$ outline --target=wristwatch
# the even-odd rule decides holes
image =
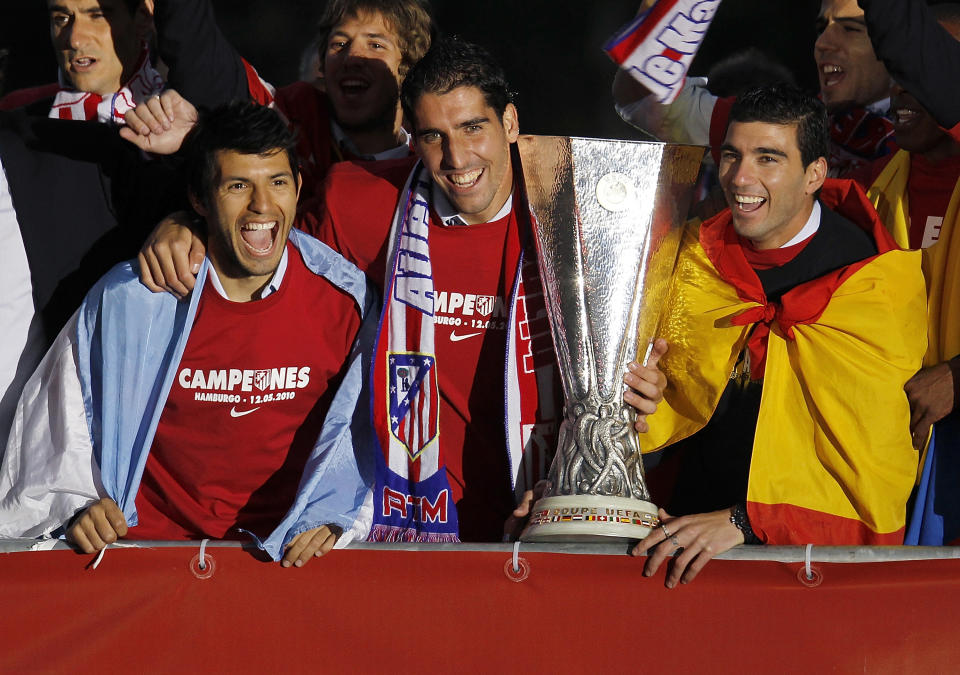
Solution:
[[[745,503],[739,503],[734,506],[730,517],[730,521],[743,535],[745,544],[753,545],[762,544],[762,541],[755,534],[750,524],[747,513]]]

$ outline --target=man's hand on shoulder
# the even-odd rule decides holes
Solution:
[[[198,113],[195,107],[174,90],[168,89],[161,94],[150,98],[125,114],[126,126],[120,129],[120,136],[146,152],[163,155],[171,155],[179,150],[185,137],[198,121]]]
[[[920,449],[926,443],[931,425],[942,419],[952,412],[956,404],[958,379],[954,371],[960,367],[957,358],[919,370],[904,386],[910,405],[911,412],[910,429],[914,447]]]
[[[665,375],[659,370],[658,363],[660,359],[667,351],[667,343],[663,338],[659,338],[655,341],[645,366],[635,361],[628,364],[628,371],[623,378],[624,383],[630,388],[624,392],[623,400],[637,410],[636,430],[640,433],[644,433],[650,430],[645,418],[656,411],[657,405],[663,398],[663,392],[667,384]]]
[[[693,580],[710,559],[744,542],[744,535],[731,520],[733,508],[713,512],[673,518],[661,508],[659,514],[661,525],[636,545],[630,554],[634,556],[648,555],[643,572],[644,576],[652,576],[666,559],[680,553],[674,558],[665,583],[667,588],[673,588],[678,583],[686,584]]]
[[[67,541],[85,553],[92,554],[104,549],[108,544],[116,542],[120,538],[126,535],[128,530],[124,514],[113,500],[108,498],[104,498],[85,509],[69,528],[66,534]]]
[[[312,557],[321,557],[331,550],[342,532],[338,527],[330,525],[310,529],[295,536],[287,546],[281,563],[282,567],[303,567]]]
[[[187,212],[181,211],[172,214],[163,219],[151,233],[138,254],[141,282],[152,292],[168,292],[182,300],[192,291],[206,251],[205,242],[195,230],[192,219]]]

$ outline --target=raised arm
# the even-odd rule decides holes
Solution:
[[[261,103],[268,103],[273,99],[265,84],[261,82],[253,69],[237,52],[220,30],[216,22],[211,2],[207,0],[157,0],[155,10],[160,56],[169,67],[168,86],[177,90],[197,107],[207,108],[238,99],[250,98]]]

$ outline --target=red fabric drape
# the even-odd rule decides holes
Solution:
[[[520,553],[530,564],[530,577],[517,584],[503,574],[508,552],[336,551],[302,569],[283,569],[277,564],[259,562],[239,549],[207,549],[216,567],[210,579],[197,579],[188,567],[197,548],[109,550],[97,570],[83,569],[92,558],[65,551],[0,554],[0,672],[622,672],[952,672],[960,655],[954,609],[960,593],[960,560],[861,564],[813,564],[822,574],[822,584],[811,589],[798,582],[799,564],[713,560],[691,585],[665,590],[663,570],[653,578],[641,577],[642,561],[625,556]]]

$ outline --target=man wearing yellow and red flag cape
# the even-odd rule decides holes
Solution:
[[[702,224],[690,223],[685,229],[669,304],[661,331],[671,348],[659,364],[669,380],[663,401],[647,421],[651,430],[640,439],[645,453],[668,447],[651,475],[672,473],[672,492],[661,515],[662,526],[634,548],[634,555],[648,554],[644,573],[651,576],[668,556],[676,555],[666,586],[691,581],[711,557],[740,543],[845,545],[900,544],[919,457],[911,442],[909,404],[903,386],[920,366],[926,346],[925,289],[919,252],[899,249],[858,186],[848,181],[826,179],[828,130],[824,105],[790,87],[777,85],[752,89],[736,101],[720,152],[720,180],[729,208]]]

